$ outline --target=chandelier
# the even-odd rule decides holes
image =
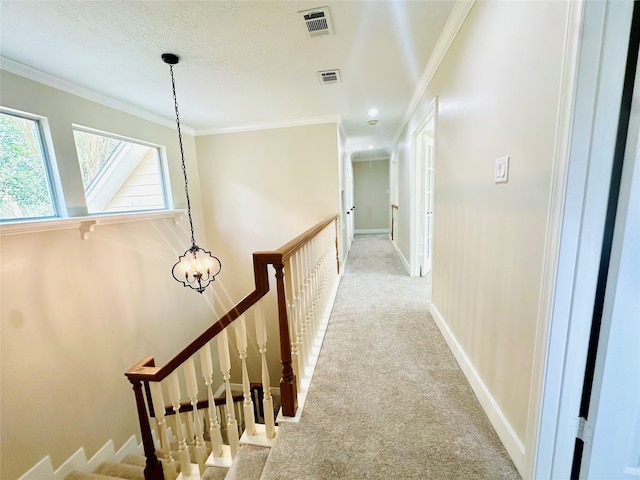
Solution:
[[[191,247],[186,250],[183,255],[179,256],[178,261],[172,268],[172,274],[174,278],[185,286],[202,293],[221,271],[221,261],[209,252],[196,245],[193,226],[187,176],[177,100],[173,70],[173,66],[179,62],[179,56],[169,53],[165,53],[161,56],[163,61],[169,65],[171,78],[178,136],[187,205],[187,212],[191,235]]]

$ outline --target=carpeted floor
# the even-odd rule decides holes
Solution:
[[[270,453],[262,476],[262,480],[399,479],[520,479],[519,475],[488,421],[465,378],[429,314],[430,278],[409,278],[386,235],[365,235],[354,239],[300,424],[281,424],[278,441]]]

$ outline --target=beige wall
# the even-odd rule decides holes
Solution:
[[[276,249],[325,218],[338,213],[340,204],[339,176],[338,128],[335,123],[326,124],[196,137],[196,143],[201,183],[208,186],[202,191],[203,209],[207,224],[207,235],[211,242],[211,247],[223,264],[218,282],[221,309],[228,310],[254,289],[252,252]],[[275,298],[270,295],[271,309],[266,312],[269,328],[268,355],[272,385],[277,387],[280,378],[278,336],[275,318]],[[248,326],[250,341],[249,353],[256,350],[252,326]],[[250,375],[259,374],[258,365],[250,366]],[[272,281],[271,295],[275,291]],[[272,280],[274,271],[269,269]]]
[[[207,235],[224,265],[219,279],[234,304],[253,290],[252,255],[254,251],[276,249],[318,222],[339,211],[338,146],[336,123],[326,124],[196,137],[196,144],[201,182],[207,185],[202,194],[204,216],[207,220]]]
[[[353,162],[355,208],[355,230],[389,230],[390,212],[389,189],[389,160],[380,160],[372,162]]]
[[[51,455],[54,468],[83,445],[89,457],[110,438],[117,448],[139,430],[133,393],[123,373],[135,362],[148,355],[153,355],[161,365],[205,329],[214,319],[211,291],[202,296],[179,285],[171,276],[171,267],[190,242],[185,219],[176,227],[171,218],[97,227],[88,240],[81,240],[78,229],[1,236],[0,243],[1,383],[1,435],[2,479],[15,479],[46,455]],[[63,172],[77,169],[71,122],[166,146],[175,205],[182,207],[184,202],[176,131],[2,71],[2,105],[48,117],[58,161]],[[184,135],[198,241],[206,243],[199,206],[199,184],[193,136]],[[82,191],[69,200],[77,207],[82,203]]]
[[[433,303],[516,436],[523,444],[526,434],[538,305],[557,115],[567,4],[563,2],[502,2],[482,1],[476,2],[402,135],[396,150],[398,155],[400,223],[399,248],[409,258],[408,204],[411,178],[410,151],[411,135],[425,116],[433,96],[439,96],[436,142],[433,272]],[[509,183],[496,185],[493,180],[494,159],[510,155]]]

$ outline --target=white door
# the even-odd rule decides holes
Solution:
[[[622,479],[640,479],[640,166],[638,141],[640,125],[640,76],[638,71],[636,80],[614,232],[602,317],[602,324],[596,360],[593,388],[587,421],[588,428],[580,473],[580,478],[613,480]],[[589,430],[593,432],[589,442]]]
[[[430,121],[422,135],[422,152],[424,164],[423,171],[423,188],[422,223],[423,227],[422,238],[422,253],[421,276],[425,276],[431,271],[433,218],[433,176],[434,160],[433,152],[434,148],[433,129],[433,125]]]
[[[438,102],[436,96],[432,102],[429,111],[422,124],[418,126],[412,135],[411,146],[411,173],[410,224],[411,239],[410,246],[410,275],[415,276],[426,276],[431,270],[433,243],[434,166],[435,138],[437,127],[437,118]]]

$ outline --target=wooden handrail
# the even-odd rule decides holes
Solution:
[[[253,255],[255,290],[248,295],[204,332],[164,365],[160,367],[154,366],[154,357],[146,357],[132,366],[125,374],[130,381],[161,381],[169,375],[224,329],[259,301],[269,290],[267,265],[283,265],[285,261],[329,224],[337,220],[338,216],[334,215],[327,218],[276,250],[256,252]]]
[[[333,215],[324,220],[276,250],[271,252],[256,252],[256,254],[264,255],[266,259],[273,260],[268,263],[283,263],[304,246],[309,241],[332,222],[336,221],[338,217],[337,215]]]
[[[291,343],[284,286],[284,265],[286,261],[332,222],[336,222],[336,261],[339,272],[339,263],[337,238],[338,228],[337,223],[338,215],[332,215],[276,250],[268,252],[255,252],[253,256],[255,289],[162,367],[155,366],[154,358],[149,356],[134,364],[125,374],[133,386],[145,455],[147,459],[144,475],[145,480],[164,480],[162,464],[155,454],[155,447],[150,427],[148,414],[153,413],[148,382],[159,382],[167,377],[269,292],[268,265],[273,265],[276,271],[278,306],[278,317],[282,372],[282,377],[280,383],[282,411],[285,416],[295,416],[297,408],[297,383],[292,367]],[[147,391],[147,398],[149,405],[145,405],[143,385]]]

